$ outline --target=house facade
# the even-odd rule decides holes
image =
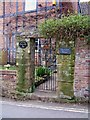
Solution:
[[[7,50],[8,50],[8,64],[10,61],[13,65],[15,62],[15,34],[19,33],[23,30],[21,29],[31,29],[30,31],[36,27],[38,27],[36,26],[45,20],[45,19],[58,17],[60,18],[63,13],[66,14],[69,10],[69,12],[73,12],[76,11],[77,7],[77,4],[70,2],[62,2],[64,3],[54,0],[47,1],[43,0],[44,1],[38,0],[39,1],[34,0],[33,2],[29,2],[28,4],[28,0],[25,0],[25,2],[23,2],[20,0],[16,1],[18,2],[13,1],[13,2],[6,1],[8,2],[0,2],[0,24],[1,26],[0,31],[1,45],[1,49],[3,48]],[[33,6],[35,7],[32,7]]]

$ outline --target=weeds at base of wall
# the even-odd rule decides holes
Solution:
[[[5,98],[7,98],[17,101],[26,101],[33,100],[45,102],[62,103],[61,104],[65,103],[68,104],[89,104],[90,102],[90,100],[88,99],[85,100],[84,98],[82,99],[83,98],[78,98],[74,97],[71,99],[64,98],[52,97],[42,97],[37,95],[33,93],[27,93],[16,91],[11,93],[7,91],[8,92],[3,92],[2,90],[2,96],[0,93],[0,97],[1,95],[2,99]]]

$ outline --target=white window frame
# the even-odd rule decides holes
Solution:
[[[29,10],[33,11],[31,10],[36,10],[36,4],[37,0],[25,0],[25,11],[31,11]]]
[[[80,2],[89,2],[90,0],[80,0]]]

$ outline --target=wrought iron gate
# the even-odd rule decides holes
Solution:
[[[50,40],[52,39],[45,40],[47,39],[41,40],[37,39],[36,42],[35,58],[35,79],[36,87],[40,90],[45,90],[56,91],[56,85],[57,87],[56,82],[57,71],[56,69],[57,65],[56,67],[56,44],[55,40]]]

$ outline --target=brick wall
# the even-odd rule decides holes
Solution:
[[[3,15],[3,4],[4,3],[0,2],[0,15]]]
[[[12,81],[16,80],[16,71],[14,70],[0,70],[0,80],[14,80]]]
[[[4,21],[5,28],[4,26],[5,31],[9,33],[9,32],[13,31],[11,32],[15,32],[16,26],[16,17],[6,17]],[[34,19],[31,17],[28,16],[32,16],[36,14],[30,14],[32,15],[28,14],[23,15],[26,17],[25,18],[25,20],[22,16],[22,15],[19,15],[18,20],[18,27],[19,25],[18,29],[20,32],[20,26],[24,25],[23,24],[23,19],[26,27],[27,26],[30,24],[36,24],[35,23],[35,19]],[[17,13],[16,12],[16,2],[15,2],[17,0],[13,0],[15,1],[13,2],[9,3],[11,2],[5,2],[5,14]],[[69,2],[70,3],[65,2],[61,5],[65,8],[61,9],[65,12],[67,12],[68,9],[72,11],[73,4]],[[23,11],[23,3],[22,2],[18,2],[18,12]],[[45,1],[44,0],[40,1],[42,0],[38,0],[38,5],[42,4],[40,5],[42,6],[38,6],[38,8],[44,7],[45,5]],[[0,16],[3,12],[3,3],[0,3]],[[39,19],[38,23],[42,22],[41,21],[42,17],[42,14],[44,16],[45,15],[45,11],[43,12],[42,12],[37,13],[41,15],[40,21]],[[51,6],[52,4],[51,0],[50,2],[47,3],[47,6]],[[49,18],[54,16],[56,15],[52,15],[52,11],[50,15],[50,12],[48,18],[49,16]],[[30,22],[32,23],[28,23],[28,21]],[[52,9],[53,13],[54,13],[54,12]],[[33,23],[32,22],[33,20]]]
[[[74,84],[74,88],[75,96],[80,97],[84,97],[84,96],[86,93],[85,89],[87,89],[89,84],[90,76],[89,72],[90,70],[90,50],[89,45],[88,45],[86,40],[83,40],[77,39],[76,44],[76,52],[75,65],[75,69]]]
[[[2,49],[4,45],[3,40],[3,18],[0,18],[0,49]],[[3,14],[3,4],[4,3],[0,2],[0,16],[4,15]]]
[[[20,31],[20,27],[24,26],[23,25],[23,21],[24,21],[24,25],[27,26],[29,26],[31,24],[35,25],[35,18],[34,20],[32,16],[33,16],[37,15],[35,13],[31,13],[29,14],[25,14],[24,17],[22,15],[18,15],[18,19],[17,21],[18,21],[17,25],[19,26],[18,29],[18,31]],[[6,26],[4,28],[7,34],[8,31],[8,34],[12,32],[15,32],[16,29],[16,17],[6,17],[4,21],[4,25]],[[16,4],[15,0],[13,1],[15,2],[13,2],[9,3],[11,2],[6,2],[5,5],[5,14],[17,13],[16,12]],[[74,11],[72,9],[73,6],[72,3],[68,2],[70,3],[65,2],[62,4],[63,8],[62,11],[66,13],[68,10],[69,9],[70,11]],[[41,11],[43,12],[38,12],[38,16],[41,17],[40,19],[39,17],[38,23],[39,23],[44,20],[42,18],[44,18],[45,16],[45,11]],[[18,12],[24,11],[23,10],[23,4],[22,2],[18,2]],[[45,1],[43,0],[44,1],[38,0],[38,4],[39,6],[40,4],[42,5],[37,7],[39,8],[45,7]],[[49,19],[51,17],[55,17],[55,12],[53,9],[50,14],[50,12],[46,13],[50,15],[48,15]],[[2,6],[3,4],[4,3],[0,4],[0,14],[3,10],[3,6]],[[51,6],[52,4],[52,2],[48,2],[47,5],[47,6]],[[51,14],[54,13],[53,15]]]

